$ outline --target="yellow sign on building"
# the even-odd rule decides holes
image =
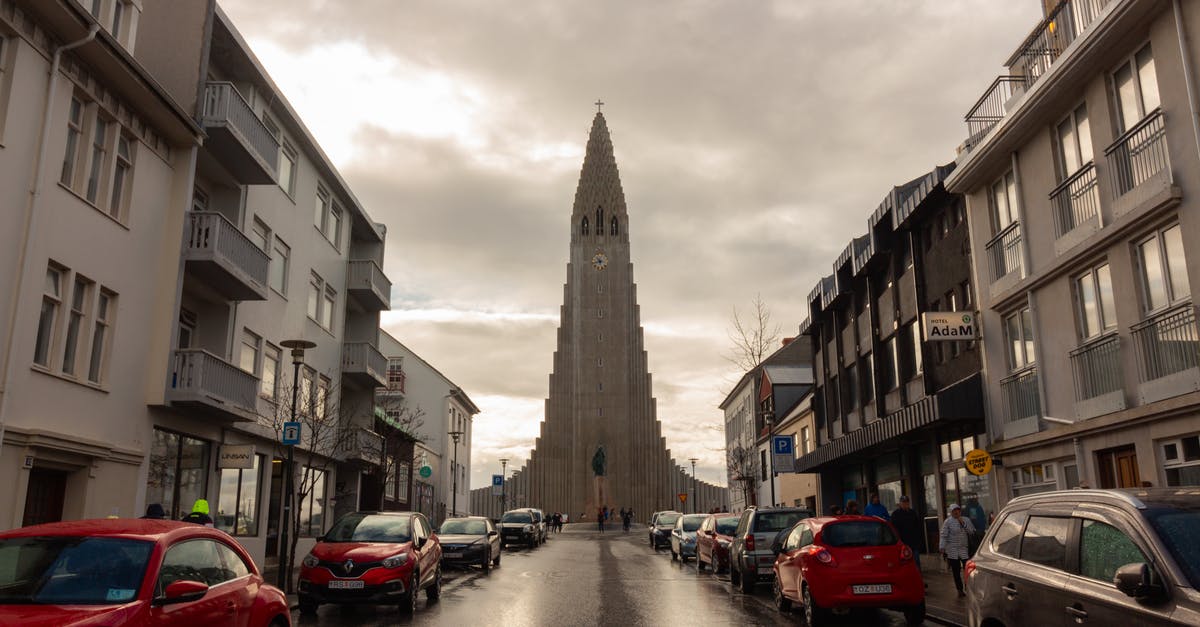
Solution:
[[[992,470],[993,462],[992,458],[989,453],[981,449],[973,449],[965,454],[964,459],[964,464],[967,471],[974,475],[980,476],[988,474]]]

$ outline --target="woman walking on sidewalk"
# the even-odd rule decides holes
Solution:
[[[964,585],[962,578],[962,570],[966,560],[970,558],[969,548],[969,541],[971,536],[976,530],[971,520],[963,516],[961,506],[953,503],[950,507],[950,515],[945,520],[940,532],[939,550],[950,566],[959,597],[965,596]]]

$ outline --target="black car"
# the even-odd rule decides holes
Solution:
[[[518,509],[505,512],[500,520],[499,528],[502,548],[514,544],[522,544],[531,548],[535,547],[540,540],[537,525],[533,513],[527,509]]]
[[[1154,488],[1121,490],[1072,490],[1041,493],[1012,499],[1002,510],[965,569],[969,624],[994,626],[1069,624],[1112,625],[1200,625],[1200,544],[1195,540],[1200,526],[1200,489]]]
[[[442,547],[442,565],[479,565],[485,573],[490,572],[492,566],[500,564],[501,556],[500,535],[491,521],[484,517],[460,517],[446,519],[439,528],[438,534]]]
[[[656,513],[653,517],[649,527],[649,542],[651,547],[657,551],[661,547],[670,547],[671,534],[676,522],[682,513],[674,511],[664,511]]]

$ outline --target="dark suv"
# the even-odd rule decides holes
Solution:
[[[670,546],[671,532],[678,518],[682,516],[682,513],[674,511],[663,511],[654,513],[649,526],[649,542],[651,547],[656,551],[663,546]]]
[[[730,576],[732,584],[748,594],[759,580],[773,580],[775,555],[771,547],[779,532],[790,528],[799,521],[814,515],[811,510],[793,507],[760,507],[752,506],[743,511],[730,546]]]
[[[1195,541],[1200,527],[1200,489],[1149,489],[1119,490],[1075,490],[1041,493],[1013,499],[1000,513],[966,567],[969,625],[994,627],[1039,624],[1144,625],[1200,625],[1200,542]]]
[[[517,544],[521,544],[531,548],[535,547],[541,541],[538,525],[533,512],[528,509],[518,509],[505,512],[502,516],[498,525],[501,536],[501,548]]]

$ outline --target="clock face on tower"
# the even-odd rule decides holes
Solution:
[[[593,268],[597,270],[604,270],[607,266],[609,261],[608,258],[603,251],[597,251],[592,258],[591,261]]]

